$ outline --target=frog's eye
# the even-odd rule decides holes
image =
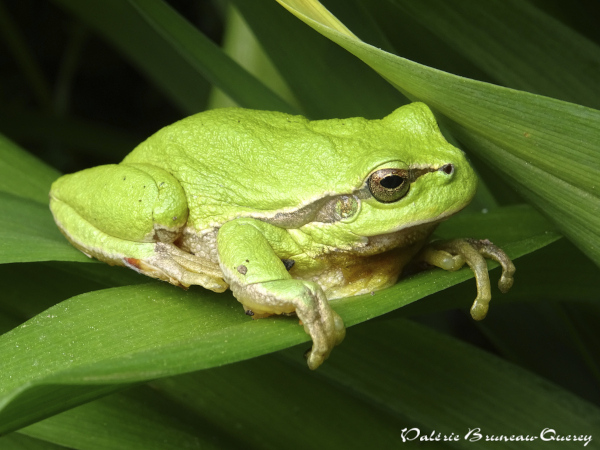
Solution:
[[[381,169],[374,172],[370,175],[367,183],[370,191],[373,197],[380,202],[385,203],[391,203],[399,200],[407,194],[410,186],[407,169],[390,168],[388,169]]]

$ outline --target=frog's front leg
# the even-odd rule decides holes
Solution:
[[[146,275],[186,287],[195,284],[219,292],[226,290],[228,286],[222,279],[218,265],[202,259],[181,250],[173,244],[180,235],[188,217],[187,201],[182,187],[174,177],[162,169],[148,164],[122,164],[101,166],[61,177],[52,185],[50,206],[56,222],[63,233],[72,244],[87,255],[111,264],[129,267]]]
[[[341,343],[345,335],[345,329],[341,317],[331,308],[321,287],[316,283],[291,278],[282,260],[292,257],[297,246],[286,230],[254,219],[237,219],[224,224],[219,231],[217,240],[221,269],[235,296],[243,305],[246,310],[258,315],[283,314],[291,313],[295,311],[313,341],[313,346],[307,356],[308,367],[315,370],[329,355],[333,347]]]
[[[502,274],[498,286],[501,292],[505,293],[512,287],[515,268],[512,262],[505,252],[487,240],[463,239],[454,239],[443,241],[433,241],[421,250],[415,259],[420,260],[449,271],[455,271],[459,269],[466,263],[475,274],[478,295],[471,308],[471,316],[476,320],[483,320],[487,314],[491,297],[491,287],[485,258],[492,259],[499,263],[502,267]]]

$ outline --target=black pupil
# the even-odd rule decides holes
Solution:
[[[403,178],[397,175],[391,175],[381,179],[380,184],[383,187],[389,189],[394,189],[398,187],[402,184],[403,180]]]

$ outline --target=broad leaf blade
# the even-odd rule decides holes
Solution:
[[[8,323],[4,328],[0,321],[0,334],[31,318],[59,302],[83,293],[113,287],[147,283],[150,279],[124,267],[109,266],[103,263],[91,264],[82,264],[74,262],[42,262],[22,264],[24,263],[3,264],[1,268],[0,285],[0,317],[5,316],[13,319],[12,323]]]
[[[408,14],[442,40],[448,43],[500,84],[514,88],[596,108],[600,107],[600,96],[596,87],[600,74],[600,47],[529,3],[517,0],[489,0],[485,2],[456,0],[430,0],[415,2],[407,0],[389,0],[403,12]]]
[[[110,450],[118,448],[152,450],[241,448],[229,441],[225,433],[210,428],[202,418],[193,414],[165,398],[146,386],[141,386],[122,393],[114,394],[45,420],[19,431],[20,433],[72,448],[82,448],[92,450]]]
[[[401,438],[402,422],[383,411],[373,408],[370,404],[346,391],[343,387],[325,380],[316,372],[311,372],[304,367],[291,365],[279,358],[267,356],[226,366],[156,381],[150,383],[166,395],[202,417],[216,429],[226,430],[250,448],[271,448],[302,449],[313,448],[316,442],[320,448],[339,449],[392,448]],[[293,351],[297,354],[304,349],[296,347]]]
[[[59,172],[53,169],[22,149],[5,137],[0,135],[0,192],[4,192],[28,199],[34,200],[39,203],[48,204],[48,195],[51,183],[60,176]],[[8,215],[3,211],[3,215]]]
[[[470,449],[475,444],[463,438],[471,428],[479,428],[484,438],[476,442],[486,442],[485,436],[514,436],[523,435],[538,436],[536,440],[507,443],[504,448],[540,448],[540,434],[544,428],[554,428],[558,433],[594,437],[600,430],[600,409],[542,379],[495,356],[406,320],[393,320],[366,324],[356,328],[356,332],[347,337],[349,346],[331,358],[319,373],[331,382],[345,386],[349,391],[368,399],[391,414],[402,418],[406,417],[418,424],[422,434],[459,434],[461,439],[453,443],[453,448]],[[567,448],[581,448],[584,442],[560,442]],[[295,361],[289,350],[284,355],[291,361]]]
[[[365,324],[352,329],[347,346],[340,346],[320,371],[310,372],[304,367],[297,347],[271,357],[264,357],[222,367],[152,382],[154,392],[145,387],[114,395],[64,413],[22,430],[26,434],[77,448],[120,448],[125,442],[134,441],[126,448],[173,448],[168,445],[196,435],[205,446],[207,436],[215,443],[225,433],[240,448],[305,448],[315,441],[328,448],[364,448],[370,444],[382,448],[402,442],[402,431],[416,426],[422,434],[454,433],[462,437],[448,448],[471,448],[474,444],[464,438],[475,421],[482,435],[522,435],[538,436],[550,421],[560,433],[593,437],[598,427],[599,409],[542,379],[497,357],[406,320],[389,320],[384,322]],[[540,437],[532,442],[517,442],[518,447],[536,448]],[[560,443],[572,449],[584,443]]]
[[[220,448],[278,448],[301,449],[312,448],[315,441],[329,449],[364,449],[368,443],[380,448],[391,446],[400,439],[400,422],[383,412],[373,411],[367,404],[313,375],[304,366],[299,369],[274,358],[264,357],[241,363],[152,382],[150,387],[139,387],[98,400],[52,417],[19,431],[28,435],[76,448],[95,449],[149,449],[212,448],[215,443]],[[190,442],[190,437],[196,437],[197,442]],[[330,420],[338,415],[339,420]]]
[[[44,261],[72,261],[87,262],[91,260],[69,244],[59,231],[50,214],[48,204],[42,204],[38,202],[9,194],[0,192],[0,208],[2,212],[0,216],[0,263]]]
[[[570,322],[562,302],[539,302],[529,303],[513,304],[498,308],[488,319],[477,324],[479,328],[505,358],[549,380],[562,386],[590,402],[600,405],[600,392],[597,387],[600,380],[596,356],[589,355],[581,337],[579,329]],[[592,304],[584,305],[569,301],[565,306],[571,306],[575,312],[586,311],[592,312],[591,317],[599,317],[599,306]],[[555,362],[561,360],[561,365]]]
[[[41,440],[33,438],[17,433],[12,433],[2,437],[0,437],[0,446],[12,450],[70,450],[65,447]]]

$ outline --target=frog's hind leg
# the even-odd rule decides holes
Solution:
[[[154,246],[154,254],[148,258],[144,259],[128,259],[127,263],[131,268],[147,275],[155,277],[186,288],[192,285],[199,285],[216,292],[224,292],[229,286],[222,278],[221,272],[218,265],[211,262],[194,256],[180,249],[171,243],[167,243],[157,242]]]
[[[174,245],[187,221],[188,211],[185,195],[178,181],[167,172],[154,166],[143,164],[123,164],[97,167],[62,177],[54,183],[52,188],[50,206],[56,222],[63,233],[72,244],[87,255],[111,264],[129,267],[143,274],[185,287],[194,284],[219,292],[224,291],[229,286],[223,281],[218,265],[185,252]]]

